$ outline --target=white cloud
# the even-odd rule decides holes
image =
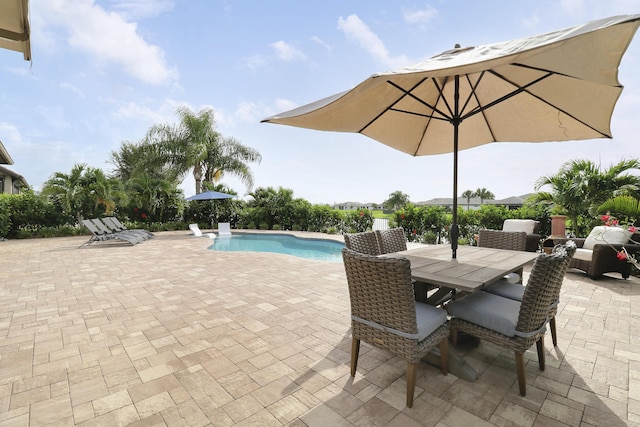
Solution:
[[[281,112],[288,111],[298,107],[298,104],[291,100],[278,98],[275,102],[276,109]]]
[[[429,5],[424,9],[415,9],[411,10],[403,9],[403,16],[406,23],[423,27],[432,22],[438,15],[438,10]]]
[[[133,19],[131,20],[157,16],[163,13],[172,11],[175,3],[171,0],[112,0],[114,10],[116,10],[127,19]]]
[[[278,58],[284,61],[291,61],[304,59],[305,57],[304,53],[299,50],[292,45],[284,41],[278,41],[271,44],[270,45],[275,51]]]
[[[85,97],[84,93],[78,88],[75,86],[69,83],[62,83],[58,86],[62,89],[73,93],[78,96],[78,97],[83,98]]]
[[[332,46],[329,44],[325,42],[317,36],[313,36],[309,39],[312,41],[327,49],[329,51],[333,50],[332,49]]]
[[[2,135],[2,141],[6,147],[7,143],[19,144],[22,140],[22,137],[18,128],[14,125],[4,122],[0,122],[0,135]]]
[[[347,37],[357,42],[360,46],[377,60],[389,66],[395,67],[408,64],[410,61],[403,55],[391,58],[390,54],[384,44],[374,32],[356,15],[351,15],[344,19],[341,16],[338,21],[338,28],[344,32]]]
[[[44,26],[59,27],[65,30],[67,34],[67,43],[72,47],[92,57],[97,64],[115,64],[121,67],[127,74],[147,83],[157,85],[167,84],[177,79],[177,71],[167,66],[162,49],[146,41],[139,33],[137,23],[127,21],[123,15],[115,12],[108,12],[102,7],[95,4],[93,0],[53,0],[39,2],[36,10],[42,15],[37,20]],[[40,30],[47,33],[47,27]]]

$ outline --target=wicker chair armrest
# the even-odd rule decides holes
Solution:
[[[560,238],[554,237],[553,239],[554,245],[560,244],[564,244],[568,241],[571,240],[575,242],[577,248],[582,248],[585,242],[586,238]]]
[[[542,239],[542,235],[533,233],[535,234],[527,234],[526,237],[526,251],[531,252],[536,252],[538,251],[540,247],[540,243]]]

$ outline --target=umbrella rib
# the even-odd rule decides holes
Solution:
[[[438,91],[440,99],[441,97],[449,110],[449,115],[432,105],[428,103],[411,93],[414,89],[424,82],[428,78],[425,78],[415,85],[408,91],[388,79],[387,82],[399,90],[404,94],[403,97],[399,98],[394,104],[400,101],[404,96],[408,96],[430,109],[435,113],[439,114],[443,117],[437,117],[437,116],[411,112],[390,107],[386,110],[390,110],[412,114],[424,117],[449,121],[453,119],[451,109],[445,97],[442,96],[442,90],[433,77],[432,80]],[[384,113],[384,111],[379,115],[374,120]],[[371,123],[370,122],[365,128]]]
[[[523,92],[525,92],[533,96],[536,96],[525,90],[529,87],[553,75],[555,73],[550,72],[530,82],[523,86],[519,86],[510,81],[500,74],[495,72],[494,70],[487,70],[493,74],[497,77],[511,84],[517,88],[513,91],[485,105],[478,107],[461,117],[462,120],[464,120],[505,101]]]
[[[387,83],[388,83],[402,91],[404,95],[397,99],[387,107],[384,109],[365,125],[359,130],[360,134],[385,113],[390,110],[395,111],[400,111],[394,109],[393,106],[399,102],[407,95],[411,95],[410,92],[423,83],[427,78],[426,77],[414,85],[409,92],[406,91],[402,88],[387,79]]]

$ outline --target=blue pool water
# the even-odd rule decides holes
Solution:
[[[295,236],[283,234],[242,233],[237,233],[229,237],[217,237],[208,249],[222,251],[241,251],[264,252],[272,252],[286,254],[309,259],[336,262],[342,262],[341,251],[345,244],[336,241],[319,239],[300,238]]]

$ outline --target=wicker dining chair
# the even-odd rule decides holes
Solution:
[[[521,302],[524,294],[525,287],[520,284],[514,284],[502,280],[484,288],[483,291]],[[551,332],[553,345],[557,347],[557,331],[555,317],[557,313],[558,309],[560,293],[561,288],[558,287],[552,298],[552,302],[549,309],[548,319]],[[576,243],[572,241],[568,241],[562,245],[557,245],[553,248],[552,253],[561,253],[565,250],[569,257],[569,266],[577,248]]]
[[[399,227],[393,229],[383,230],[377,230],[375,231],[380,249],[382,254],[404,251],[407,250],[407,240],[403,228]]]
[[[362,254],[372,255],[376,256],[381,254],[380,248],[377,235],[373,230],[368,232],[352,233],[344,234],[345,246],[349,249]]]
[[[519,251],[525,251],[526,249],[527,236],[526,232],[508,232],[500,230],[484,229],[480,229],[478,236],[478,247],[483,247]],[[516,283],[520,282],[523,274],[523,268],[517,271],[504,277],[504,280],[511,283]]]
[[[448,342],[449,330],[446,311],[414,300],[413,288],[409,261],[404,258],[381,258],[359,253],[344,247],[342,253],[349,291],[351,310],[352,340],[351,359],[351,376],[355,376],[361,341],[390,352],[408,361],[406,403],[408,407],[412,407],[417,373],[417,363],[435,347],[439,345],[441,370],[445,376],[448,372]]]
[[[535,343],[537,348],[539,368],[545,370],[544,337],[549,314],[549,309],[560,288],[571,257],[568,251],[559,249],[555,253],[539,255],[534,262],[521,302],[506,298],[486,292],[477,292],[448,304],[452,342],[456,343],[458,331],[460,331],[514,351],[520,395],[526,396],[526,379],[524,367],[524,353]]]

